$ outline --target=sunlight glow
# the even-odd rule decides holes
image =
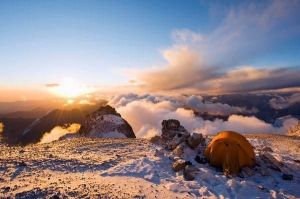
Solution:
[[[63,97],[68,99],[67,103],[70,104],[71,104],[75,101],[71,99],[74,98],[78,97],[82,95],[85,95],[93,91],[92,90],[92,89],[78,82],[71,78],[64,78],[62,82],[57,86],[52,88],[50,88],[50,92],[58,96]]]
[[[4,124],[0,122],[0,133],[2,133],[4,128]]]

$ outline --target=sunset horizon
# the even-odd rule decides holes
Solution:
[[[0,0],[0,198],[45,198],[49,199],[68,198],[142,198],[184,199],[191,198],[300,198],[300,0],[233,0],[229,1],[215,0],[124,0]]]

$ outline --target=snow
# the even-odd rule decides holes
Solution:
[[[91,137],[99,137],[110,138],[108,137],[115,138],[122,138],[126,137],[125,135],[117,131],[117,130],[120,126],[125,124],[124,120],[120,117],[112,114],[109,114],[105,115],[98,115],[94,120],[94,121],[98,121],[91,124],[91,129],[89,133]]]
[[[125,138],[127,137],[123,134],[115,131],[116,132],[103,133],[98,135],[102,136],[102,138]]]
[[[44,144],[32,145],[24,147],[10,147],[0,143],[0,197],[35,197],[46,198],[56,194],[60,196],[80,198],[88,197],[95,198],[99,197],[110,198],[211,198],[300,198],[300,164],[296,160],[300,159],[299,147],[300,143],[299,139],[281,138],[277,140],[266,138],[253,138],[249,139],[256,148],[256,156],[263,146],[270,146],[274,151],[272,155],[285,163],[286,167],[295,176],[292,181],[281,180],[281,172],[269,169],[271,176],[264,176],[256,170],[252,176],[245,176],[227,177],[221,172],[207,164],[199,164],[191,159],[192,164],[199,168],[194,181],[185,181],[182,172],[175,173],[171,168],[174,159],[174,155],[160,146],[152,144],[144,139],[119,139],[93,138],[72,138]],[[27,166],[21,165],[22,160]]]

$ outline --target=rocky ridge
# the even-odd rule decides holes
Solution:
[[[115,109],[108,105],[101,107],[96,111],[88,115],[82,125],[79,131],[79,134],[90,137],[115,138],[135,138],[135,135],[131,127],[126,120],[123,119],[119,113],[117,113]]]

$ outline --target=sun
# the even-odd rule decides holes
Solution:
[[[64,78],[59,84],[59,85],[50,89],[51,92],[56,95],[67,99],[71,100],[80,96],[83,95],[87,94],[91,92],[91,89],[77,81],[72,78],[67,77],[69,78]]]

